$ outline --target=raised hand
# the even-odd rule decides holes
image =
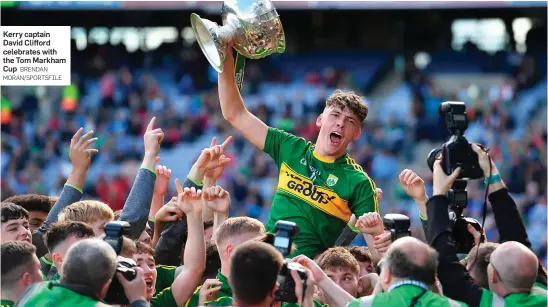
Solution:
[[[426,194],[425,185],[424,180],[414,172],[408,169],[404,169],[399,176],[399,180],[403,187],[406,193],[412,198],[417,201],[426,201],[428,198]]]
[[[375,236],[383,234],[384,230],[383,220],[377,212],[369,212],[361,216],[356,223],[355,227],[359,229],[361,233],[368,234]]]
[[[228,214],[230,207],[231,203],[229,193],[225,190],[218,186],[213,186],[205,189],[204,188],[203,195],[205,201],[205,205],[213,211],[219,213]]]
[[[164,222],[164,223],[176,221],[181,219],[183,214],[181,210],[178,205],[178,201],[177,197],[173,197],[169,202],[160,208],[157,212],[155,216],[155,221],[158,222]]]
[[[154,187],[154,194],[157,195],[165,195],[167,191],[169,186],[169,182],[171,177],[172,171],[165,166],[160,165],[156,165],[156,173],[157,175]],[[159,158],[156,159],[159,160]]]
[[[206,279],[199,292],[199,306],[204,306],[204,303],[212,301],[216,301],[218,293],[221,289],[222,283],[216,279]]]
[[[81,137],[80,137],[83,131],[83,128],[80,128],[75,134],[72,138],[70,144],[70,150],[69,157],[72,164],[72,170],[80,170],[87,171],[90,165],[91,161],[91,155],[98,153],[98,149],[89,149],[89,146],[99,139],[95,137],[90,139],[94,131],[90,131]]]
[[[376,188],[377,200],[380,201],[382,200],[383,194],[383,190],[379,188]]]
[[[439,159],[434,162],[433,171],[433,196],[438,195],[445,195],[449,190],[452,186],[455,180],[457,179],[461,169],[460,167],[455,170],[450,176],[447,176],[442,168],[441,163],[441,159]]]
[[[144,135],[144,141],[145,153],[150,155],[157,156],[160,150],[160,145],[164,137],[164,134],[161,128],[154,129],[154,125],[157,117],[153,117],[149,123],[147,127],[146,131]]]
[[[178,207],[187,215],[200,215],[201,217],[203,205],[202,192],[199,188],[197,191],[194,187],[190,188],[183,188],[180,183],[179,179],[176,179],[176,186],[178,194],[177,199],[178,203]]]
[[[215,180],[219,178],[223,171],[225,166],[232,160],[225,156],[224,152],[228,146],[232,141],[232,136],[230,136],[220,145],[216,145],[216,137],[213,137],[210,147],[203,150],[195,164],[195,166],[205,171],[205,176],[211,178],[209,179]]]
[[[486,150],[474,143],[473,142],[472,147],[473,151],[478,155],[478,161],[481,168],[483,172],[485,177],[489,177],[491,171],[491,175],[498,174],[498,171],[494,163]]]
[[[392,243],[392,236],[390,231],[386,230],[384,230],[381,234],[374,237],[374,239],[373,248],[377,250],[381,255],[387,252],[387,251],[389,247]]]
[[[326,274],[318,265],[318,264],[306,256],[304,255],[300,255],[293,258],[292,258],[291,262],[296,262],[300,264],[309,270],[311,274],[311,276],[316,283],[319,283],[326,278]]]

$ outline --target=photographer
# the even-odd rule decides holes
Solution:
[[[268,244],[261,242],[252,241],[245,243],[237,248],[232,256],[231,260],[230,277],[231,275],[230,285],[233,290],[234,297],[233,302],[234,306],[270,307],[276,304],[277,279],[283,265],[284,259],[281,253],[275,248]],[[309,307],[313,307],[313,295],[314,285],[311,278],[307,278],[303,302],[303,291],[302,286],[303,282],[296,272],[292,270],[292,276],[295,281],[297,298],[300,306]]]
[[[460,168],[456,169],[450,176],[446,175],[441,165],[441,156],[433,163],[433,196],[427,201],[428,219],[428,230],[427,237],[429,242],[439,253],[439,278],[443,288],[444,294],[451,298],[465,302],[470,306],[495,306],[503,303],[509,306],[545,306],[547,302],[546,295],[531,294],[540,267],[537,258],[529,248],[530,244],[518,211],[488,154],[478,146],[473,143],[472,148],[478,155],[479,164],[486,178],[490,190],[489,199],[493,206],[493,211],[500,234],[502,240],[507,242],[497,247],[491,255],[487,271],[490,291],[483,289],[473,281],[463,265],[459,262],[453,239],[453,234],[448,213],[449,200],[446,195],[459,175]]]
[[[293,259],[310,270],[315,281],[324,294],[333,302],[333,306],[365,307],[388,306],[442,306],[446,307],[465,306],[465,304],[451,300],[436,293],[431,290],[435,284],[437,264],[436,252],[426,244],[413,237],[405,237],[397,240],[392,244],[380,264],[381,272],[379,279],[380,286],[385,293],[380,293],[356,299],[340,287],[314,262],[305,256],[299,256]]]
[[[28,287],[21,296],[16,306],[41,307],[49,306],[64,307],[97,307],[108,306],[101,301],[105,296],[113,278],[117,278],[119,279],[130,302],[130,307],[140,307],[149,306],[145,299],[146,285],[142,269],[136,268],[137,276],[131,281],[127,281],[120,273],[113,277],[116,269],[116,253],[108,243],[98,239],[84,239],[73,245],[69,250],[63,265],[63,275],[59,283],[53,282],[42,282]]]

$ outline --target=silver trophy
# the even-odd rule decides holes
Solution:
[[[242,57],[253,59],[259,59],[275,53],[283,53],[285,49],[285,36],[278,13],[270,0],[225,0],[222,7],[222,18],[223,26],[219,26],[214,22],[201,18],[196,14],[191,14],[191,25],[200,47],[211,65],[220,73],[223,72],[228,43],[232,41],[234,47]]]

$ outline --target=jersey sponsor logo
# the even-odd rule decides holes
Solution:
[[[326,182],[328,186],[333,186],[337,183],[338,179],[338,177],[337,177],[332,174],[331,173],[326,181]]]
[[[293,170],[284,163],[283,162],[280,171],[278,189],[295,197],[298,198],[306,203],[346,222],[350,219],[351,213],[347,201],[343,199],[335,192],[320,186],[314,185],[312,181],[304,176],[299,174]]]

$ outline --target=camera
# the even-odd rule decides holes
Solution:
[[[466,254],[475,246],[475,240],[473,235],[468,232],[467,227],[468,224],[472,225],[475,229],[481,233],[482,228],[479,222],[472,218],[463,216],[463,212],[467,205],[467,190],[466,192],[467,181],[463,180],[456,180],[447,195],[449,200],[450,210],[450,218],[453,236],[457,253]],[[484,239],[482,235],[481,243]]]
[[[117,261],[117,265],[116,270],[104,301],[109,304],[129,305],[129,301],[125,295],[124,289],[116,276],[117,272],[121,273],[129,281],[133,280],[136,276],[136,272],[134,269],[136,265],[135,261],[131,259],[118,256]],[[110,222],[105,225],[105,235],[104,239],[115,251],[117,255],[119,255],[122,249],[123,236],[129,232],[130,226],[129,222],[117,221]]]
[[[306,281],[308,277],[307,272],[301,265],[295,262],[291,262],[287,259],[285,260],[278,276],[279,287],[275,294],[275,297],[277,301],[289,303],[297,303],[297,298],[295,292],[295,283],[291,274],[291,271],[296,271],[306,284]],[[299,229],[298,225],[292,222],[284,221],[278,221],[275,225],[276,234],[274,240],[274,246],[285,258],[290,254],[293,238],[299,233]]]
[[[467,225],[470,224],[477,230],[481,232],[481,224],[475,219],[463,216],[463,212],[467,205],[467,193],[466,189],[467,183],[466,179],[479,179],[483,177],[483,171],[480,166],[477,154],[474,152],[471,145],[464,136],[464,132],[468,127],[468,122],[465,103],[461,102],[446,101],[440,104],[439,111],[440,115],[444,117],[447,128],[452,135],[448,141],[440,148],[433,149],[429,154],[427,158],[427,163],[432,172],[435,160],[442,154],[441,165],[446,175],[451,175],[459,166],[461,169],[458,178],[453,184],[447,195],[449,200],[451,225],[457,253],[468,253],[474,245],[474,238],[467,230]]]
[[[411,236],[410,226],[411,224],[409,217],[402,214],[386,214],[383,218],[383,223],[386,229],[390,230],[391,234],[391,238],[392,242],[402,237]]]
[[[440,153],[442,153],[442,159],[441,164],[444,171],[448,176],[459,167],[461,168],[458,179],[479,179],[483,177],[483,172],[479,164],[478,158],[477,154],[473,151],[472,146],[464,136],[464,132],[468,127],[468,121],[466,113],[466,105],[462,102],[456,102],[448,101],[440,104],[439,111],[440,115],[444,117],[447,128],[452,135],[448,141],[440,148],[433,149],[429,154],[427,160],[428,165],[433,172],[433,163],[438,158]]]

